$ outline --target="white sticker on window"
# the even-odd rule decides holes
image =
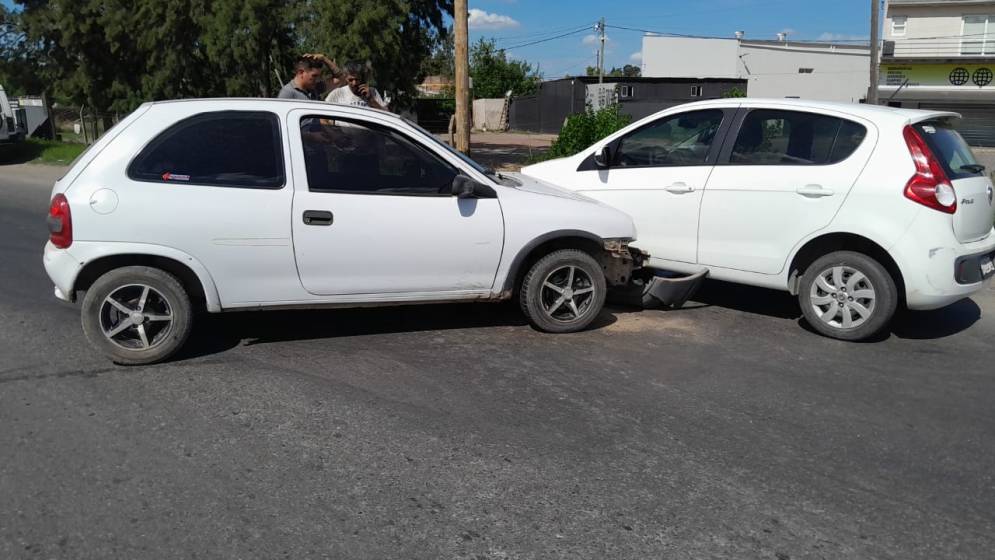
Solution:
[[[935,127],[928,125],[924,125],[922,128],[926,133],[931,134],[935,134],[936,130]]]

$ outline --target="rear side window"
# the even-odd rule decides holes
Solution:
[[[139,181],[266,189],[280,189],[285,183],[284,165],[278,118],[273,113],[261,112],[224,111],[201,114],[181,121],[160,134],[134,159],[128,169],[128,177]]]
[[[846,159],[860,146],[866,135],[866,128],[858,123],[830,116],[803,112],[761,109],[752,111],[745,118],[736,139],[730,158],[730,163],[736,165],[823,165],[837,163]]]
[[[928,121],[914,126],[934,154],[940,161],[948,177],[952,180],[977,176],[983,174],[984,168],[979,166],[971,150],[957,131],[946,121]]]

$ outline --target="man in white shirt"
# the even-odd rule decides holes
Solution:
[[[345,76],[346,85],[331,91],[325,99],[326,102],[379,109],[388,110],[388,106],[378,91],[367,83],[367,69],[364,64],[357,61],[350,61],[342,68]]]

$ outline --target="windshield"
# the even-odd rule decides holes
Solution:
[[[436,144],[442,147],[447,151],[455,155],[474,169],[482,174],[487,176],[498,183],[505,186],[521,186],[521,183],[513,178],[506,176],[480,164],[466,155],[440,140],[434,135],[415,123],[408,119],[404,119],[405,122],[420,132],[426,137]]]
[[[951,180],[973,177],[983,174],[984,168],[978,164],[970,148],[948,120],[941,121],[929,121],[917,124],[916,128],[940,162]]]

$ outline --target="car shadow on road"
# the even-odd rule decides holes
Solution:
[[[731,309],[748,313],[769,316],[784,319],[799,319],[802,315],[795,298],[786,292],[731,283],[714,280],[706,280],[684,309],[690,310],[698,307],[713,306]]]
[[[755,314],[794,320],[807,331],[817,334],[804,318],[795,297],[785,292],[712,280],[707,280],[684,309],[691,310],[699,307],[714,306]],[[965,298],[945,308],[929,311],[912,311],[900,308],[889,329],[863,342],[873,343],[888,340],[892,335],[902,339],[941,339],[964,331],[981,319],[981,309],[973,300]]]
[[[0,144],[0,165],[21,164],[32,161],[39,157],[44,149],[44,147],[35,143],[23,142],[18,143]]]
[[[203,314],[199,316],[189,341],[174,360],[179,361],[221,353],[240,345],[248,346],[268,343],[449,330],[503,327],[525,327],[529,324],[516,304],[506,302],[423,305],[346,309],[229,312],[220,314]],[[597,329],[606,327],[618,321],[614,314],[627,311],[613,308],[604,310],[589,328]]]

